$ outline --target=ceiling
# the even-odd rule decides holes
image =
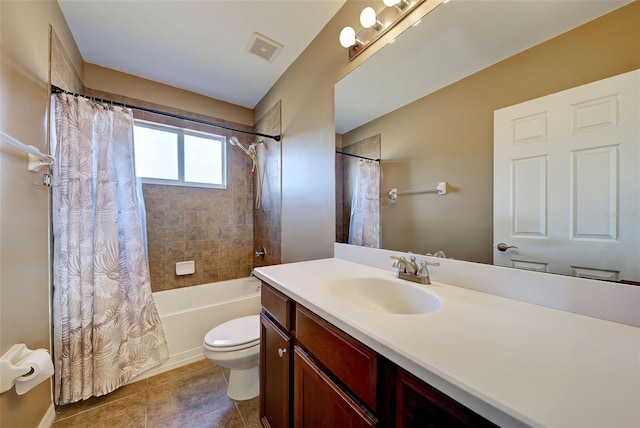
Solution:
[[[196,1],[174,0],[93,0],[57,0],[85,62],[94,64],[197,93],[252,109],[342,6],[346,0],[294,0],[283,1],[261,0],[202,0]],[[284,46],[278,56],[270,62],[246,51],[254,31]]]
[[[452,0],[439,6],[417,25],[408,29],[391,44],[378,52],[336,84],[336,132],[344,133],[409,103],[425,96],[511,56],[623,6],[632,0]]]

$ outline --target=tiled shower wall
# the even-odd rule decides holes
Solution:
[[[229,187],[225,189],[215,189],[147,184],[143,184],[143,193],[146,206],[149,256],[152,290],[159,291],[249,276],[252,266],[252,256],[253,238],[251,197],[247,197],[247,189],[252,187],[240,176],[245,172],[239,170],[234,178],[229,177]],[[178,261],[195,261],[195,274],[179,276],[175,275],[175,265]]]
[[[277,264],[281,263],[280,243],[281,229],[281,143],[272,139],[257,136],[255,140],[264,142],[258,149],[258,158],[262,168],[263,184],[262,205],[261,209],[254,209],[254,223],[253,236],[255,251],[265,247],[266,253],[265,258],[255,257],[255,267]],[[254,126],[256,132],[269,135],[281,135],[281,105],[278,101]]]
[[[50,72],[51,84],[71,92],[78,93],[82,93],[84,88],[82,80],[73,66],[66,51],[54,30],[50,26]]]
[[[221,189],[143,184],[143,193],[147,217],[147,232],[152,290],[159,291],[249,276],[253,265],[253,183],[249,175],[251,163],[248,157],[236,147],[227,144],[227,189]],[[180,261],[195,261],[195,274],[178,276],[175,273],[175,264]],[[199,126],[195,126],[201,131],[207,131],[228,137],[236,135],[244,145],[249,144],[248,138],[242,134]]]
[[[358,158],[340,154],[336,154],[336,242],[347,243],[349,234],[350,214],[354,183],[356,178]],[[373,136],[341,148],[337,148],[337,150],[373,159],[380,159],[381,155],[381,135],[379,134]]]
[[[245,180],[238,180],[233,188],[219,189],[143,184],[143,192],[147,215],[149,259],[152,289],[158,291],[248,276],[251,269],[252,230],[251,199],[243,194],[248,186]],[[175,263],[189,260],[195,261],[195,274],[180,276],[175,275]]]

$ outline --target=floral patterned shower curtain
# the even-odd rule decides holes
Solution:
[[[378,248],[380,247],[380,165],[379,161],[362,160],[358,160],[358,168],[352,201],[348,243],[350,244]]]
[[[152,295],[143,239],[143,220],[140,215],[140,204],[134,168],[133,145],[133,119],[130,112],[96,103],[88,99],[64,94],[52,95],[54,111],[52,129],[56,160],[53,173],[53,233],[54,237],[53,302],[55,380],[54,398],[57,404],[66,404],[111,392],[142,372],[160,364],[168,358],[168,349]]]

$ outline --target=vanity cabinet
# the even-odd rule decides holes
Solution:
[[[319,316],[263,282],[262,289],[260,391],[260,421],[264,427],[278,428],[355,427],[435,427],[494,426],[490,422],[404,370],[334,326]]]

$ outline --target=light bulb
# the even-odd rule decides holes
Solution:
[[[371,7],[367,7],[362,10],[362,11],[360,15],[360,21],[361,25],[365,28],[369,28],[375,25],[376,23],[376,14],[375,10]]]
[[[400,0],[383,0],[383,3],[388,7],[392,7],[400,3]]]
[[[343,47],[347,48],[353,46],[356,42],[355,34],[355,30],[351,27],[347,26],[348,27],[343,28],[341,32],[339,37],[340,43]]]

